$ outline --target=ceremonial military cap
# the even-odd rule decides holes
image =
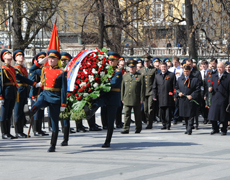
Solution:
[[[51,49],[47,52],[49,58],[50,57],[57,58],[59,61],[61,59],[61,55],[60,54],[57,50]]]
[[[143,58],[144,61],[146,62],[151,60],[152,56],[149,55],[145,55]]]
[[[183,67],[186,63],[186,60],[188,60],[188,58],[184,58],[186,59],[183,59],[182,63],[181,63]]]
[[[72,58],[72,57],[69,53],[65,52],[61,52],[63,53],[60,53],[61,57],[61,60],[71,60]]]
[[[142,59],[138,58],[137,61],[137,63],[142,63]]]
[[[32,59],[32,65],[33,65],[35,60],[37,59],[37,55],[35,55]]]
[[[36,56],[36,60],[40,59],[38,58],[42,58],[46,57],[46,53],[44,52],[39,52]]]
[[[193,61],[191,62],[196,63],[196,60],[194,59],[191,60]]]
[[[230,65],[230,62],[228,61],[226,61],[225,64],[226,66]]]
[[[120,56],[119,61],[123,60],[124,62],[125,60],[126,59],[122,56]]]
[[[153,62],[161,62],[160,58],[156,57],[154,59],[153,57]]]
[[[108,59],[111,60],[117,60],[121,57],[120,56],[118,53],[114,52],[109,52],[108,55]]]
[[[12,54],[9,50],[5,49],[4,48],[1,52],[1,61],[4,62],[3,58],[5,54],[9,53]]]
[[[127,61],[127,66],[130,67],[135,67],[137,63],[137,61],[136,61],[131,58]]]
[[[21,50],[16,50],[16,52],[15,50],[13,54],[13,58],[16,62],[16,59],[15,58],[19,55],[23,55],[24,58],[24,52]]]
[[[169,58],[166,58],[162,61],[165,62],[171,62]]]

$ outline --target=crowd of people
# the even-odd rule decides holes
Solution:
[[[185,127],[185,134],[191,135],[193,129],[199,129],[199,123],[198,118],[201,114],[204,120],[203,124],[212,124],[212,128],[211,135],[221,132],[221,135],[227,135],[230,107],[230,96],[229,92],[230,84],[230,63],[217,62],[217,59],[213,58],[209,61],[203,60],[197,65],[196,60],[184,59],[180,64],[179,57],[173,57],[172,62],[169,58],[165,58],[162,62],[158,57],[153,58],[149,55],[145,55],[142,59],[136,59],[130,58],[125,62],[125,58],[114,52],[108,52],[109,63],[114,69],[114,74],[110,81],[111,89],[109,93],[104,93],[97,99],[93,101],[90,109],[86,104],[84,108],[90,131],[99,131],[103,129],[107,129],[107,134],[105,142],[102,146],[104,148],[109,148],[114,128],[115,123],[117,128],[123,128],[121,134],[129,134],[131,121],[135,123],[135,133],[141,133],[142,129],[142,124],[147,123],[146,129],[152,129],[154,121],[161,121],[162,125],[161,130],[170,130],[171,123],[176,124],[180,121],[184,121]],[[44,108],[48,106],[49,112],[49,128],[52,132],[51,139],[51,145],[47,152],[55,152],[59,129],[59,112],[65,110],[66,106],[67,83],[65,67],[68,62],[72,59],[71,55],[65,52],[60,53],[52,49],[47,52],[40,52],[32,59],[32,66],[28,73],[24,63],[24,51],[18,50],[12,54],[9,50],[3,49],[1,53],[2,69],[1,67],[0,90],[1,118],[0,123],[1,127],[2,139],[28,138],[28,136],[22,130],[25,123],[24,105],[28,103],[28,97],[32,105],[30,112],[30,118],[34,119],[33,124],[33,130],[34,136],[45,136],[50,135],[42,130],[42,124],[44,117]],[[70,117],[61,121],[62,129],[64,139],[61,145],[68,146],[69,134],[74,132],[70,125]],[[95,123],[95,113],[101,106],[101,116],[102,128]],[[86,132],[87,128],[83,126],[82,121],[76,121],[76,132],[82,131]],[[14,108],[14,117],[15,137],[10,132],[12,112]],[[11,66],[11,60],[15,60],[15,67]],[[132,108],[134,112],[134,121],[131,116]],[[59,59],[61,63],[62,68],[58,66]],[[124,119],[122,122],[122,112],[124,112]]]

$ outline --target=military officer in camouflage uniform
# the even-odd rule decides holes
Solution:
[[[144,76],[145,90],[144,108],[145,115],[147,120],[147,125],[146,129],[152,129],[152,125],[154,117],[155,117],[154,108],[155,104],[153,100],[152,94],[152,87],[156,72],[156,70],[154,67],[150,66],[151,60],[151,56],[147,55],[144,58],[144,66],[140,71],[140,73]]]
[[[129,73],[128,73],[123,76],[123,79],[121,87],[121,100],[125,107],[124,124],[123,131],[120,133],[124,134],[128,134],[129,132],[130,125],[131,119],[131,111],[133,107],[134,111],[136,128],[135,134],[136,133],[140,133],[142,129],[141,114],[141,104],[143,103],[145,96],[145,89],[143,77],[140,73],[136,72],[137,66],[136,68],[137,61],[133,60],[128,60],[127,65],[129,68]]]

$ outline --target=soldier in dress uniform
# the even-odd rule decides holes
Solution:
[[[196,116],[196,111],[197,105],[191,100],[197,100],[198,96],[199,98],[200,91],[200,87],[198,78],[194,77],[191,73],[191,67],[188,65],[186,65],[185,64],[183,73],[184,75],[179,78],[176,85],[176,89],[175,98],[179,98],[179,115],[184,118],[186,126],[186,129],[185,134],[191,135],[192,134],[192,130],[194,119],[195,114]]]
[[[137,61],[137,72],[140,72],[140,70],[143,66],[143,62],[142,59],[138,58]]]
[[[27,70],[24,66],[23,64],[24,62],[24,52],[21,50],[16,50],[13,54],[13,58],[16,62],[16,65],[14,66],[15,70],[17,83],[19,87],[18,89],[19,95],[19,102],[16,102],[15,105],[14,109],[15,125],[15,132],[17,137],[22,138],[26,138],[27,136],[23,131],[24,121],[23,121],[25,116],[24,111],[24,107],[26,103],[27,105],[27,98],[29,97],[28,86],[29,85],[36,88],[40,86],[39,85],[38,83],[29,79],[28,78],[28,74]]]
[[[219,62],[217,66],[217,73],[211,76],[211,88],[210,86],[208,91],[212,93],[212,97],[211,106],[209,110],[208,118],[212,123],[212,129],[211,135],[218,133],[219,133],[219,123],[222,123],[221,134],[222,135],[227,135],[227,129],[229,117],[229,115],[226,111],[227,106],[229,106],[230,102],[230,76],[225,70],[225,66],[223,62]]]
[[[117,108],[116,121],[116,128],[121,128],[123,127],[122,118],[123,103],[120,104],[122,105]],[[126,72],[125,65],[125,59],[122,55],[119,60],[119,69],[122,73],[123,76]]]
[[[147,121],[147,125],[146,129],[152,129],[153,119],[154,121],[155,115],[155,102],[153,101],[152,94],[152,87],[156,72],[156,70],[154,67],[150,66],[151,58],[151,56],[147,55],[144,58],[144,66],[140,71],[140,73],[144,76],[145,88],[145,93],[144,108],[145,116]]]
[[[137,61],[136,61],[132,59],[127,62],[127,66],[129,67],[129,73],[126,73],[123,77],[121,88],[121,100],[125,107],[124,121],[124,125],[123,129],[122,134],[127,134],[129,133],[131,118],[131,110],[134,109],[134,113],[135,119],[136,129],[135,133],[140,133],[142,129],[141,114],[141,104],[143,103],[145,96],[145,89],[143,77],[140,73],[136,72],[136,67]]]
[[[107,115],[108,123],[107,121],[108,126],[107,130],[107,134],[105,142],[102,146],[102,148],[106,148],[110,147],[110,144],[114,128],[114,122],[116,115],[117,108],[120,106],[121,101],[121,91],[122,73],[117,67],[119,61],[120,55],[117,53],[113,52],[109,52],[108,55],[109,63],[114,69],[114,73],[110,81],[111,85],[111,91],[107,93],[101,94],[101,97],[97,99],[93,102],[91,110],[87,105],[84,108],[86,114],[86,118],[89,119],[96,112],[98,108],[103,106],[107,106]]]
[[[66,107],[66,103],[67,83],[67,76],[66,71],[64,71],[58,67],[58,61],[61,57],[60,53],[54,49],[50,49],[47,53],[48,55],[48,62],[49,66],[42,67],[41,82],[44,87],[43,91],[40,95],[38,99],[32,107],[31,109],[31,113],[32,115],[38,111],[40,109],[48,106],[49,108],[52,126],[51,146],[48,150],[48,152],[55,152],[56,145],[58,136],[59,126],[58,128],[59,117],[60,111],[64,111]],[[39,61],[38,69],[42,65],[40,64],[44,64],[47,60],[45,61]]]
[[[40,83],[41,68],[37,69],[36,65],[33,65],[37,63],[38,63],[38,59],[42,59],[46,57],[46,53],[44,52],[39,52],[32,61],[32,66],[29,71],[29,79],[38,83],[39,81]],[[44,109],[39,109],[37,113],[34,116],[34,123],[33,128],[34,132],[34,136],[47,136],[50,134],[48,134],[43,131],[42,130],[42,120],[44,117]],[[37,88],[31,87],[29,94],[29,96],[31,100],[31,105],[33,105],[36,101],[40,92],[42,92],[42,90],[41,88]]]
[[[175,86],[176,81],[175,76],[175,74],[168,71],[167,68],[167,64],[164,62],[163,62],[160,67],[161,67],[161,73],[157,74],[155,77],[153,85],[153,100],[156,101],[157,101],[158,98],[160,110],[160,115],[163,127],[161,128],[162,130],[166,129],[170,130],[171,125],[172,113],[172,108],[174,105],[174,98],[173,94]]]
[[[160,58],[156,57],[154,57],[153,60],[153,64],[156,69],[156,73],[160,73],[161,72],[160,67],[161,62]]]
[[[1,120],[0,118],[1,127],[2,139],[13,139],[18,138],[13,136],[10,133],[10,120],[12,116],[12,112],[16,100],[19,100],[19,97],[17,91],[18,86],[17,83],[15,75],[15,70],[11,65],[12,58],[12,54],[9,50],[3,49],[1,52],[1,60],[3,63],[2,65],[0,82],[1,82],[0,91],[0,95],[1,115]]]

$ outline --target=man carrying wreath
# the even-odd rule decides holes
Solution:
[[[173,93],[176,81],[175,74],[168,71],[167,69],[167,65],[164,61],[160,66],[161,70],[161,73],[157,74],[156,74],[153,85],[153,100],[156,101],[157,101],[158,98],[160,110],[160,115],[163,127],[162,126],[161,130],[165,130],[166,129],[170,130],[171,125],[172,113],[172,108],[174,105],[174,98]]]

